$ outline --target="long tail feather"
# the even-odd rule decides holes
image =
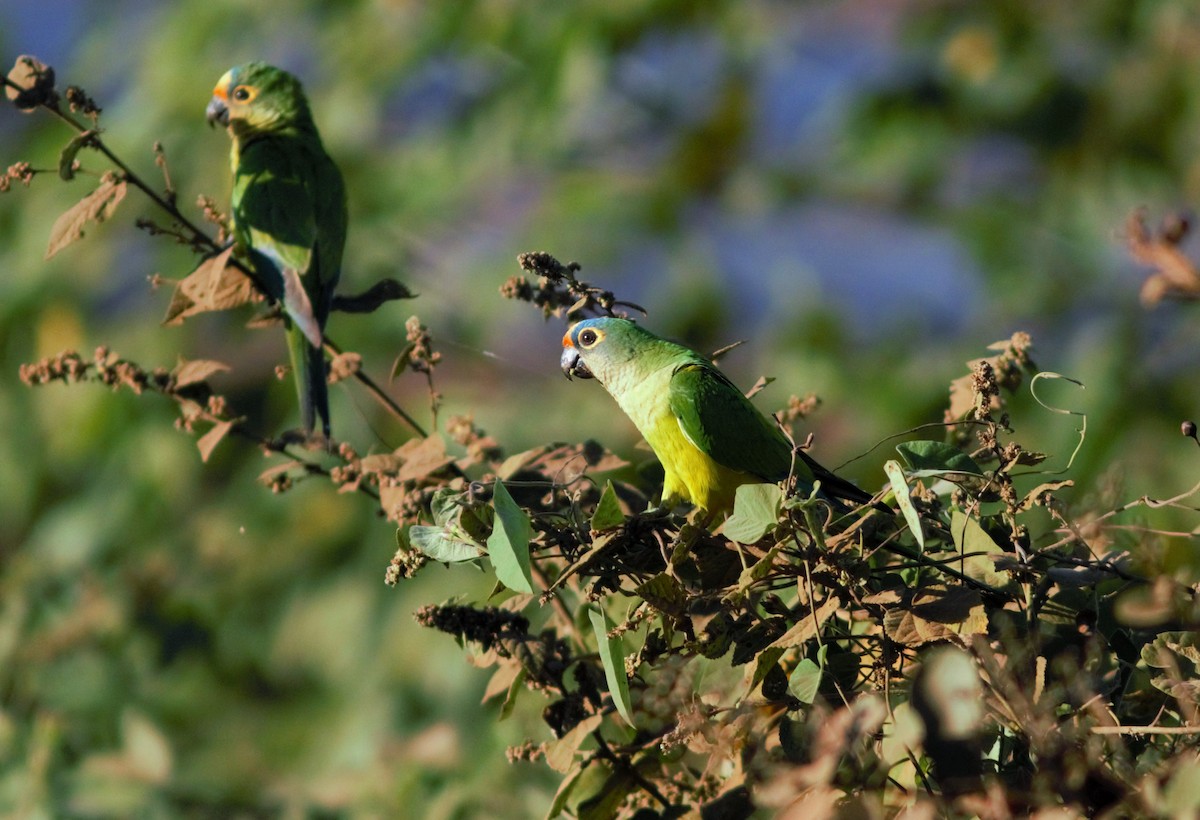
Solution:
[[[317,416],[321,418],[322,430],[326,438],[330,439],[330,416],[328,404],[327,367],[323,350],[310,344],[302,330],[293,324],[287,329],[287,340],[300,409],[303,428],[310,435],[314,430]]]

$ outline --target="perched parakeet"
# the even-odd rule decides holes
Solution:
[[[658,337],[629,320],[606,317],[581,321],[572,326],[564,336],[561,366],[567,377],[597,378],[635,425],[662,463],[665,473],[662,500],[665,507],[688,501],[716,516],[730,512],[737,487],[746,483],[778,482],[786,478],[792,469],[809,490],[818,479],[824,495],[857,503],[870,503],[871,496],[830,472],[800,450],[793,461],[792,446],[776,425],[759,411],[734,384],[709,361],[692,350]]]
[[[231,208],[236,242],[244,248],[261,283],[283,308],[289,352],[298,394],[304,431],[311,434],[318,414],[327,440],[330,434],[326,367],[322,338],[339,274],[347,227],[347,207],[342,175],[324,149],[299,80],[292,74],[261,62],[251,62],[231,69],[218,81],[206,110],[208,122],[225,125],[232,139],[231,161],[233,176]]]

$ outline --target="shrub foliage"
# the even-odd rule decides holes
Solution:
[[[201,456],[248,441],[265,452],[264,486],[283,494],[300,481],[328,482],[329,492],[364,493],[396,527],[396,553],[382,570],[388,584],[400,584],[433,564],[476,563],[496,577],[487,600],[458,599],[417,611],[417,623],[458,640],[468,665],[491,670],[487,714],[504,721],[520,698],[538,700],[546,731],[509,751],[511,759],[550,767],[561,779],[548,814],[587,817],[746,817],[756,810],[792,810],[803,816],[910,808],[926,816],[950,811],[998,818],[1058,806],[1089,815],[1173,814],[1195,806],[1196,738],[1200,732],[1196,592],[1164,569],[1151,524],[1132,530],[1120,516],[1135,509],[1148,520],[1163,506],[1190,508],[1195,487],[1170,500],[1140,499],[1107,509],[1069,507],[1059,495],[1074,479],[1045,469],[1046,455],[1023,447],[1018,431],[1040,420],[1011,418],[1007,398],[1064,377],[1036,368],[1026,333],[995,344],[950,385],[944,419],[900,436],[878,504],[843,510],[787,484],[743,486],[732,515],[714,531],[681,512],[648,511],[658,488],[598,442],[550,443],[514,454],[463,415],[438,423],[436,373],[442,358],[429,329],[413,316],[391,374],[408,369],[424,375],[433,424],[427,430],[367,373],[378,366],[328,340],[332,380],[353,379],[413,433],[393,452],[362,455],[347,441],[328,452],[291,435],[257,432],[206,380],[231,364],[183,360],[171,368],[144,367],[100,346],[90,357],[71,350],[21,368],[26,384],[96,383],[177,402],[180,429],[194,436]],[[146,196],[161,216],[137,223],[151,236],[185,244],[199,256],[195,269],[176,281],[152,281],[171,290],[164,321],[178,324],[201,312],[256,309],[255,322],[273,322],[272,307],[228,240],[226,218],[211,199],[185,210],[176,200],[163,148],[155,146],[158,184],[138,174],[103,142],[100,107],[76,85],[60,91],[51,68],[23,56],[4,82],[15,108],[57,116],[69,132],[57,169],[12,163],[0,184],[3,191],[47,177],[94,176],[95,188],[49,227],[48,258],[116,214],[131,192]],[[581,268],[540,252],[524,254],[501,296],[529,303],[549,319],[641,310],[577,276]],[[1156,234],[1138,216],[1130,223],[1133,252],[1156,269],[1143,296],[1192,298],[1199,276],[1177,246],[1187,226],[1173,221]],[[362,314],[410,293],[387,279],[360,295],[338,297],[334,309]],[[810,406],[795,398],[777,417],[790,428]],[[1046,414],[1072,413],[1038,399]]]

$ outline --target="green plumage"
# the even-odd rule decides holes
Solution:
[[[209,120],[225,124],[232,138],[231,164],[233,173],[232,213],[235,237],[270,296],[281,304],[304,430],[311,435],[318,415],[327,440],[330,434],[326,365],[322,337],[340,271],[347,226],[346,196],[341,174],[324,149],[300,83],[293,75],[264,63],[254,62],[230,70],[218,82],[207,110]]]
[[[747,483],[783,481],[790,473],[798,477],[803,492],[819,481],[824,495],[857,503],[869,503],[871,496],[827,470],[800,450],[795,451],[776,424],[761,413],[732,382],[705,358],[683,346],[664,340],[626,319],[598,318],[577,323],[564,335],[562,367],[569,376],[593,377],[600,381],[638,428],[664,466],[663,504],[690,502],[717,515],[730,511],[737,486]]]

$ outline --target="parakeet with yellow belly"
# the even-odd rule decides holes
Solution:
[[[668,508],[687,501],[716,516],[731,511],[736,490],[741,484],[780,482],[792,471],[809,491],[819,479],[821,494],[858,504],[871,503],[871,496],[849,482],[839,478],[798,449],[796,453],[777,425],[764,416],[724,374],[697,352],[658,337],[630,320],[605,317],[580,321],[564,335],[561,368],[568,377],[596,378],[633,422],[661,462],[665,473],[661,502]]]

